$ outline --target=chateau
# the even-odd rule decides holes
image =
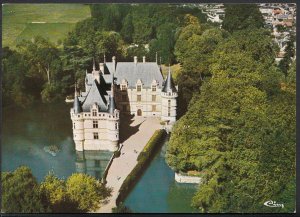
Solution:
[[[94,151],[98,150],[115,151],[118,149],[119,134],[119,125],[122,120],[119,114],[129,114],[137,116],[150,117],[160,117],[162,121],[166,121],[171,124],[176,121],[176,110],[178,93],[173,81],[170,69],[165,80],[163,78],[160,66],[155,62],[147,62],[144,56],[142,62],[139,62],[136,56],[133,62],[117,62],[114,56],[111,62],[106,62],[104,57],[104,62],[99,64],[99,70],[96,69],[95,62],[93,64],[93,69],[91,73],[86,72],[85,83],[85,91],[79,94],[75,91],[74,105],[70,112],[73,126],[73,137],[76,147],[76,151],[80,152],[86,150]]]

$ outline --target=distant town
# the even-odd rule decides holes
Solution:
[[[276,62],[279,63],[282,59],[285,53],[285,49],[288,41],[291,34],[295,35],[296,31],[296,4],[292,3],[261,3],[263,4],[258,4],[260,12],[261,12],[265,21],[265,27],[273,31],[274,38],[274,42],[279,46],[280,50],[277,55]],[[197,6],[201,9],[203,13],[207,15],[207,21],[211,21],[211,22],[220,24],[220,28],[222,26],[222,22],[225,16],[225,9],[224,4],[195,4],[193,6]],[[296,42],[294,41],[294,46],[296,50]]]

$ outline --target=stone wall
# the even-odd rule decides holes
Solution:
[[[175,173],[175,181],[181,183],[192,183],[199,184],[201,181],[201,177],[190,176],[182,175],[178,173]]]

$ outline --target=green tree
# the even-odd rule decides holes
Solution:
[[[66,191],[70,200],[75,203],[78,204],[78,209],[82,212],[86,212],[91,210],[95,210],[100,207],[99,206],[100,202],[108,196],[110,195],[111,190],[106,188],[99,181],[92,177],[88,175],[82,174],[73,174],[67,179],[66,184]]]
[[[264,20],[262,15],[260,11],[259,10],[258,5],[254,4],[225,4],[225,15],[224,19],[222,23],[222,28],[226,30],[231,33],[235,31],[249,28],[253,29],[254,28],[262,28],[264,25]]]
[[[121,203],[116,207],[112,208],[112,213],[133,213],[131,209],[126,206],[122,203]]]
[[[288,73],[288,71],[292,62],[292,59],[295,55],[295,45],[294,47],[295,37],[292,35],[291,35],[284,50],[284,55],[283,59],[279,62],[279,68],[286,77]]]
[[[165,23],[157,28],[157,32],[156,36],[157,38],[150,41],[150,56],[155,57],[156,53],[157,51],[160,59],[162,64],[173,64],[175,61],[174,49],[175,41],[175,37],[176,25],[171,23]]]
[[[132,6],[127,4],[91,4],[90,7],[92,19],[95,21],[95,27],[100,30],[121,32],[120,31],[122,27],[122,22],[124,18],[129,13]]]
[[[227,36],[226,32],[222,30],[215,28],[211,28],[206,25],[201,25],[198,20],[198,19],[192,16],[186,16],[186,21],[187,25],[181,29],[178,33],[176,42],[175,47],[175,53],[177,60],[181,63],[182,67],[182,72],[177,76],[177,81],[179,88],[179,99],[182,103],[178,109],[179,115],[181,115],[185,113],[188,104],[192,98],[194,94],[198,94],[199,88],[203,82],[206,77],[210,77],[211,73],[209,68],[211,60],[214,51],[217,47],[219,43],[223,41]]]
[[[151,5],[144,4],[140,5],[135,5],[132,11],[132,18],[134,29],[133,38],[133,42],[139,44],[145,44],[155,37],[155,29],[151,19],[148,18],[154,14],[155,10],[155,6]]]
[[[36,178],[32,175],[31,171],[28,167],[22,166],[18,168],[13,172],[6,172],[2,173],[1,179],[2,187],[1,189],[2,193],[2,211],[6,213],[31,213],[48,212],[49,208],[44,204],[42,202],[39,192],[39,187]]]
[[[41,183],[40,186],[40,192],[44,203],[49,205],[53,213],[64,213],[68,212],[70,213],[79,212],[81,211],[78,207],[77,203],[71,201],[67,193],[65,180],[60,179],[53,174],[55,173],[50,172],[44,179]]]
[[[133,28],[132,16],[133,15],[129,14],[125,17],[123,24],[121,31],[122,32],[120,32],[125,42],[130,43],[132,43],[133,39],[132,36],[133,38],[134,26]]]
[[[30,83],[28,77],[26,77],[26,73],[28,69],[28,64],[24,60],[22,55],[16,51],[11,50],[7,47],[4,47],[2,55],[2,74],[3,72],[2,81],[2,102],[5,107],[14,105],[22,107],[26,107],[31,104],[33,100],[33,96],[30,92]]]

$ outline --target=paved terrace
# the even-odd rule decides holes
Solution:
[[[156,130],[161,128],[160,119],[150,117],[146,118],[140,117],[121,117],[120,136],[120,143],[123,143],[123,146],[121,150],[121,154],[119,158],[115,158],[113,161],[106,178],[108,187],[112,187],[112,194],[110,198],[109,197],[106,204],[102,204],[101,208],[95,211],[97,213],[111,213],[112,208],[116,206],[116,201],[120,188],[122,184],[125,179],[136,165],[137,163],[137,157],[149,140]]]

